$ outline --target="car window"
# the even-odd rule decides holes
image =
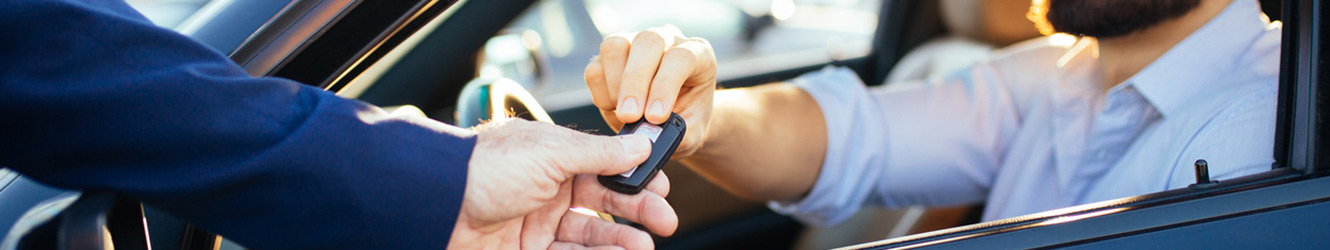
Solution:
[[[129,4],[158,26],[171,29],[196,40],[212,48],[229,55],[243,45],[250,37],[295,0],[127,0]]]
[[[481,66],[495,69],[487,73],[514,79],[526,87],[549,111],[589,104],[590,99],[581,76],[587,61],[599,52],[599,44],[603,37],[614,33],[637,31],[666,24],[677,25],[686,35],[706,38],[713,44],[721,68],[720,79],[773,70],[828,62],[834,59],[852,58],[868,54],[877,23],[881,0],[688,0],[666,1],[638,0],[539,0],[491,41],[490,45],[512,44],[513,37],[519,36],[538,46],[534,60],[543,60],[547,66],[535,76],[525,75],[516,67],[499,62]]]
[[[13,181],[18,175],[17,173],[13,172],[7,168],[0,167],[0,191],[7,187],[9,183]]]
[[[217,2],[225,1],[229,2],[229,0],[127,0],[126,2],[143,14],[156,25],[168,28],[174,28],[180,25],[192,15],[196,13],[210,2],[219,1]]]

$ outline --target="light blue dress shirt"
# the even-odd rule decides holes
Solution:
[[[1104,92],[1100,84],[1095,40],[1055,36],[1026,42],[994,53],[993,58],[946,77],[915,83],[894,83],[868,89],[848,68],[827,68],[792,80],[818,102],[828,124],[828,147],[819,177],[809,195],[799,200],[769,202],[772,208],[818,226],[839,223],[863,206],[953,205],[986,202],[983,220],[993,220],[1088,203],[1184,187],[1194,182],[1193,163],[1198,159],[1208,160],[1212,179],[1227,179],[1271,169],[1280,45],[1280,25],[1267,20],[1254,0],[1236,0],[1212,20],[1134,76]]]

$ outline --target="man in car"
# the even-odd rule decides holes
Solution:
[[[1035,0],[1030,12],[1037,24],[1075,37],[1037,39],[997,51],[990,60],[923,84],[890,84],[868,88],[849,69],[830,67],[781,83],[715,92],[716,61],[706,40],[685,37],[670,26],[605,38],[599,55],[586,68],[586,80],[594,102],[612,128],[641,119],[663,122],[671,111],[679,113],[690,125],[685,140],[673,156],[724,188],[748,199],[767,200],[772,208],[813,224],[837,224],[862,206],[952,205],[986,203],[983,220],[993,220],[1081,204],[1184,187],[1193,182],[1193,162],[1207,159],[1212,177],[1224,179],[1265,171],[1271,168],[1281,27],[1266,20],[1255,0]]]
[[[664,178],[656,178],[643,192],[632,196],[612,192],[598,184],[593,176],[620,173],[647,159],[651,143],[643,136],[606,137],[589,135],[550,124],[513,120],[493,122],[474,130],[454,127],[422,117],[389,115],[379,108],[285,79],[250,76],[220,53],[172,31],[155,26],[122,1],[0,0],[0,107],[0,163],[40,182],[64,188],[114,191],[144,202],[253,249],[567,248],[613,246],[635,249],[652,248],[647,232],[569,211],[574,205],[620,215],[664,236],[673,233],[678,219],[663,198],[670,188]]]

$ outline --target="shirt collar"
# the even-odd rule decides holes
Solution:
[[[1140,72],[1127,80],[1125,85],[1133,85],[1164,117],[1168,117],[1184,107],[1189,99],[1208,88],[1221,88],[1213,83],[1219,83],[1224,73],[1234,69],[1249,46],[1263,33],[1269,23],[1254,0],[1235,0],[1219,14],[1202,27],[1176,45]]]

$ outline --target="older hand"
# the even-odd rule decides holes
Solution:
[[[646,187],[647,192],[631,195],[616,193],[601,186],[593,175],[609,175],[627,171],[645,160],[650,151],[650,141],[638,135],[613,137],[589,135],[547,123],[509,119],[496,121],[480,126],[477,144],[470,161],[463,204],[448,249],[497,248],[546,249],[615,246],[631,249],[653,249],[652,238],[647,233],[633,228],[570,211],[570,207],[582,207],[605,212],[640,223],[653,232],[667,236],[673,234],[679,220],[664,198],[670,188],[663,172]]]
[[[688,128],[685,137],[672,156],[678,160],[694,154],[704,141],[709,123],[716,84],[716,61],[711,45],[703,38],[685,38],[677,28],[669,25],[631,34],[618,34],[607,37],[601,45],[600,54],[590,62],[585,71],[586,83],[593,96],[593,102],[600,110],[607,123],[617,131],[626,123],[636,122],[644,117],[647,121],[658,124],[666,121],[672,111],[678,114],[687,122]]]

